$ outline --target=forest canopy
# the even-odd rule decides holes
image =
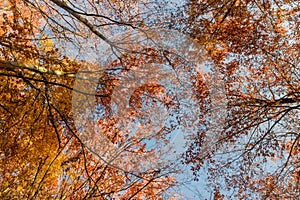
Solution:
[[[300,195],[300,149],[299,110],[300,104],[299,67],[299,26],[300,4],[298,0],[187,0],[181,1],[137,0],[0,0],[0,199],[141,199],[185,199],[191,194],[186,190],[179,190],[180,186],[192,181],[199,191],[208,188],[206,192],[193,197],[197,199],[297,199]]]

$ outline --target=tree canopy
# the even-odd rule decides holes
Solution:
[[[300,195],[299,138],[299,38],[299,0],[187,0],[183,1],[133,0],[75,0],[0,0],[0,199],[183,199],[185,194],[175,188],[185,181],[178,175],[190,170],[195,181],[203,179],[203,169],[208,175],[207,184],[211,191],[211,196],[197,198],[228,199],[297,199]]]

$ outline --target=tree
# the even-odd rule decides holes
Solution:
[[[209,124],[203,124],[206,129],[194,136],[195,142],[190,147],[186,154],[186,163],[191,165],[196,175],[203,166],[208,166],[210,174],[210,181],[217,194],[216,199],[220,199],[220,190],[229,198],[237,198],[244,199],[248,198],[275,199],[295,199],[299,197],[299,131],[298,127],[299,89],[298,83],[299,61],[297,54],[299,43],[299,22],[293,17],[298,11],[299,2],[295,1],[241,1],[189,1],[186,6],[186,13],[190,14],[186,21],[186,31],[207,47],[214,61],[215,67],[222,74],[219,78],[224,80],[225,96],[221,101],[226,102],[221,113],[223,120],[212,118],[208,114]],[[211,135],[217,138],[216,142],[211,140]],[[210,109],[214,109],[212,105]]]
[[[148,169],[147,171],[133,171],[118,167],[104,159],[91,150],[87,144],[83,143],[75,126],[72,114],[72,92],[78,92],[73,87],[77,72],[82,65],[91,65],[98,58],[91,56],[85,59],[79,54],[83,51],[92,49],[84,46],[81,42],[88,42],[94,48],[100,39],[115,47],[98,29],[99,25],[107,33],[106,26],[131,27],[139,26],[141,22],[135,0],[126,4],[121,1],[114,1],[112,6],[109,2],[93,2],[88,6],[82,2],[70,2],[66,3],[62,1],[11,1],[1,1],[3,19],[1,21],[0,37],[1,51],[0,59],[1,89],[1,101],[0,105],[1,113],[1,178],[0,197],[6,199],[14,198],[23,199],[42,199],[46,198],[61,199],[88,199],[92,198],[103,199],[160,199],[168,194],[164,192],[175,183],[169,168]],[[138,155],[147,152],[155,154],[153,149],[147,150],[143,144],[135,141],[134,146],[128,146],[129,150],[134,151]],[[106,101],[107,94],[97,94],[98,102]],[[104,80],[104,86],[109,88],[113,81],[110,75],[108,80]],[[122,137],[116,139],[109,136],[112,130],[107,130],[108,139],[117,143]],[[102,6],[106,15],[100,15],[98,11]],[[148,92],[156,94],[156,90],[149,88]],[[67,52],[72,46],[74,51]],[[79,9],[76,5],[81,5]]]

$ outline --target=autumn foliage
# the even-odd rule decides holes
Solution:
[[[194,175],[193,180],[205,179],[200,175],[203,170],[208,174],[207,183],[211,190],[211,199],[297,199],[300,195],[300,179],[299,156],[300,151],[299,108],[300,104],[299,79],[299,0],[191,0],[181,1],[115,1],[0,0],[0,195],[0,199],[154,199],[180,199],[182,195],[171,189],[181,184],[175,176],[181,173],[180,166],[188,166]],[[192,100],[198,103],[193,110],[199,111],[190,124],[186,123],[190,118],[180,108],[178,97],[161,85],[154,83],[143,85],[133,92],[129,100],[129,108],[123,112],[121,120],[114,115],[113,96],[123,77],[152,63],[171,66],[174,71],[186,74],[189,79],[185,84],[191,86]],[[141,40],[125,44],[126,39],[116,42],[113,38],[127,31],[139,31],[144,34],[150,28],[175,30],[186,35],[195,43],[201,46],[211,67],[210,72],[198,72],[193,65],[187,64],[183,58],[166,49],[143,47],[137,50],[133,48],[138,44],[144,45]],[[188,137],[189,142],[183,155],[174,163],[162,163],[161,148],[169,143],[169,139],[180,127],[193,132]],[[151,123],[150,116],[153,105],[160,105],[172,120],[152,135],[145,127]],[[84,97],[91,95],[95,96],[94,108],[97,117],[86,115],[84,111],[76,113],[72,107],[73,94],[81,95],[82,106],[88,101]],[[93,73],[92,69],[102,73],[92,94],[87,94],[74,86],[76,80],[90,81],[86,76]],[[109,45],[115,57],[105,68],[99,65],[100,58],[112,56],[101,52],[103,43]],[[106,142],[112,144],[111,148],[99,137],[95,136],[96,130],[101,129]],[[140,123],[139,128],[125,129],[132,123]],[[135,168],[132,161],[137,161],[138,166],[144,166],[145,170]],[[94,136],[93,140],[83,140],[82,133],[86,136]],[[76,119],[83,119],[82,127],[78,127]],[[130,154],[133,160],[122,160]],[[99,142],[98,149],[90,148]],[[133,130],[140,133],[132,136]]]

